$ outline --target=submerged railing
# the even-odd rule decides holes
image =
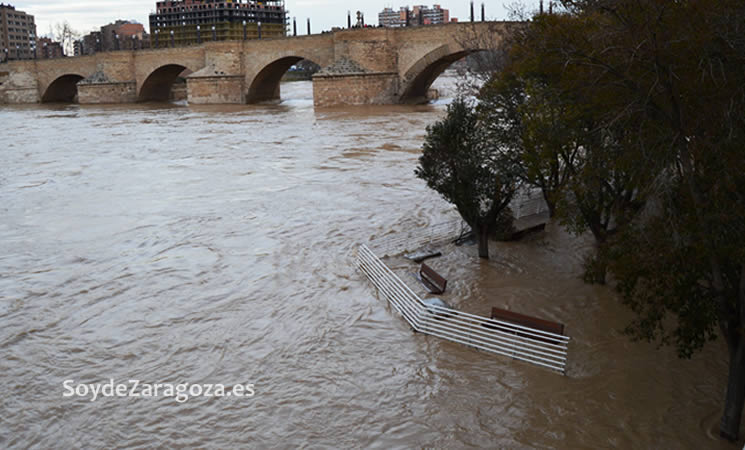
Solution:
[[[489,352],[513,358],[560,372],[565,374],[569,337],[467,313],[444,307],[427,304],[417,295],[364,244],[358,248],[357,262],[360,269],[378,290],[415,331],[431,335]]]
[[[398,255],[408,251],[414,251],[428,245],[435,245],[455,238],[463,234],[471,228],[460,218],[403,233],[398,233],[394,235],[386,235],[369,241],[369,248],[374,249],[375,253],[381,257]],[[548,209],[540,189],[521,191],[513,200],[509,206],[512,211],[515,220],[545,213]]]
[[[512,209],[513,215],[516,220],[522,218],[543,213],[548,211],[548,206],[545,201],[542,191],[539,189],[533,189],[529,190],[523,190],[520,194],[516,196],[510,204],[510,208]]]
[[[426,245],[433,245],[457,237],[458,233],[469,228],[461,219],[455,219],[450,221],[404,233],[399,233],[393,236],[387,235],[370,241],[369,247],[375,249],[375,252],[382,257],[398,255],[407,251],[414,251]]]

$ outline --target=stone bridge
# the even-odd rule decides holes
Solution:
[[[241,104],[280,99],[280,79],[292,65],[303,59],[312,61],[324,68],[313,77],[314,102],[317,107],[350,104],[388,104],[419,101],[423,99],[431,83],[453,62],[473,52],[483,50],[481,43],[489,41],[498,44],[515,22],[476,22],[405,28],[374,28],[352,29],[314,35],[262,40],[208,42],[188,47],[100,53],[90,56],[46,60],[16,61],[0,65],[0,103],[78,102],[82,104],[124,103],[168,100],[173,82],[187,69],[192,73],[186,78],[188,101],[194,104]]]

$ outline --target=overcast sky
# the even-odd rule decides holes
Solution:
[[[67,20],[75,30],[86,33],[119,19],[135,20],[142,23],[149,29],[148,15],[154,11],[156,0],[44,0],[14,1],[9,2],[18,9],[34,15],[38,34],[43,35],[48,34],[53,24]],[[433,5],[420,0],[413,2],[382,0],[286,0],[286,6],[290,18],[297,17],[299,35],[306,31],[305,20],[311,18],[312,32],[316,33],[333,27],[346,25],[346,14],[348,10],[354,15],[358,10],[364,13],[366,23],[377,25],[377,15],[385,6],[397,9],[401,6],[420,4]],[[487,19],[507,20],[506,4],[512,4],[515,0],[474,0],[477,19],[480,18],[480,4],[484,1]],[[460,20],[469,20],[470,0],[433,0],[440,4],[442,8],[449,9],[451,17],[456,17]],[[538,0],[520,0],[533,8],[538,4]]]

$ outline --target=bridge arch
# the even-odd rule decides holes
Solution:
[[[410,103],[422,101],[426,96],[427,91],[434,81],[453,63],[470,54],[484,50],[485,49],[474,48],[468,49],[451,44],[445,44],[431,51],[416,61],[404,72],[402,79],[402,87],[401,91],[400,102],[405,103]]]
[[[152,101],[163,102],[170,99],[171,90],[179,75],[186,71],[191,72],[191,69],[183,65],[174,63],[162,65],[153,70],[145,79],[140,88],[138,94],[138,102]]]
[[[76,103],[78,95],[77,83],[86,77],[76,73],[70,73],[59,76],[49,84],[42,95],[41,99],[42,103]]]
[[[282,78],[289,69],[297,63],[305,59],[312,61],[312,59],[294,55],[290,56],[283,56],[265,65],[250,82],[246,96],[246,103],[255,103],[270,100],[276,100],[280,99],[280,83]]]

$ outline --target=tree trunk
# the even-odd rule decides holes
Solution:
[[[724,412],[721,420],[720,429],[720,435],[725,438],[731,441],[736,441],[739,437],[739,431],[743,409],[745,402],[745,343],[740,335],[731,342],[728,338],[729,355],[730,353],[729,373]],[[739,334],[736,330],[734,333]]]
[[[726,340],[730,356],[729,371],[724,411],[720,426],[720,435],[728,440],[735,441],[739,438],[739,431],[745,398],[745,332],[742,327],[745,323],[745,264],[741,269],[736,307],[731,312],[720,319],[720,324],[725,332],[724,336]],[[722,275],[719,271],[713,270],[716,274]],[[728,322],[721,322],[728,316]],[[713,266],[714,270],[719,267]]]
[[[547,206],[549,211],[549,216],[550,218],[554,218],[556,210],[556,205],[552,198],[547,191],[543,190],[543,198],[546,203]]]
[[[552,201],[547,201],[547,204],[549,212],[549,216],[550,218],[554,218],[556,213],[556,206],[554,202]]]
[[[489,237],[489,226],[483,224],[478,226],[477,234],[478,238],[479,256],[480,258],[489,259],[489,251],[488,247]]]

